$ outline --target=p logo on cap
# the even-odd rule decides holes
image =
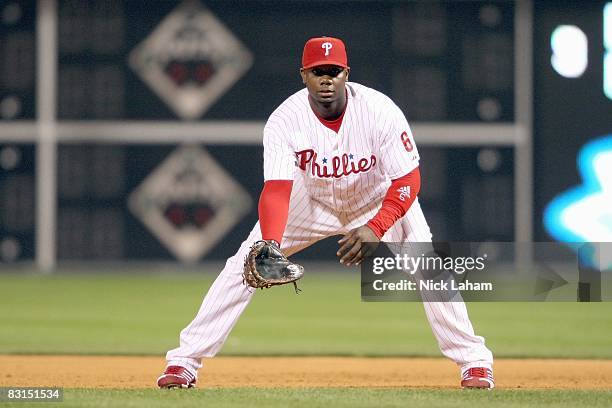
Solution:
[[[347,56],[344,43],[340,39],[331,37],[318,37],[309,39],[305,44],[302,59],[302,68],[307,69],[322,65],[333,65],[340,66],[344,68],[348,68],[347,61]]]
[[[333,44],[329,42],[324,42],[321,47],[325,49],[325,56],[329,56],[330,54],[330,50],[333,46]]]

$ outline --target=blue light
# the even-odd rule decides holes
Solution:
[[[544,226],[556,240],[567,243],[571,248],[577,251],[587,243],[596,242],[612,242],[612,135],[608,135],[586,144],[578,154],[578,168],[583,180],[583,184],[560,194],[552,200],[545,210],[544,215]],[[604,270],[612,266],[612,260],[606,259],[602,262],[602,254],[593,253],[593,257],[588,262]]]

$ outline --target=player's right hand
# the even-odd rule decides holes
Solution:
[[[376,243],[380,242],[379,238],[376,235],[366,224],[350,231],[343,238],[338,241],[340,247],[336,255],[340,257],[340,262],[346,266],[359,265],[365,257],[372,254],[376,248],[376,245],[363,245],[367,243]]]

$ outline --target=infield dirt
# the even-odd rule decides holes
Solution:
[[[453,363],[445,359],[417,358],[304,357],[218,357],[206,361],[199,374],[198,388],[215,387],[422,387],[457,388],[459,383],[459,371]],[[165,363],[163,357],[6,355],[0,357],[0,386],[45,386],[99,388],[146,388],[155,387],[156,378],[163,370]],[[495,364],[496,386],[502,388],[535,388],[612,389],[612,360],[498,359]]]

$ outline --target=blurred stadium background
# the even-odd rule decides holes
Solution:
[[[421,151],[424,187],[420,198],[436,239],[460,241],[550,241],[542,225],[542,210],[555,195],[580,182],[575,163],[576,153],[585,142],[612,132],[610,76],[612,64],[605,65],[612,23],[604,20],[605,1],[480,1],[458,2],[404,1],[226,1],[2,0],[0,6],[0,258],[3,269],[26,265],[47,272],[63,265],[125,264],[132,263],[197,264],[230,256],[257,219],[256,204],[262,183],[261,133],[265,119],[282,100],[302,86],[298,76],[302,44],[310,36],[333,35],[346,39],[353,80],[386,92],[406,112]],[[302,257],[333,260],[333,241],[309,249]]]

